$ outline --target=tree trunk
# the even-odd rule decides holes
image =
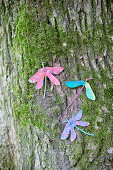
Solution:
[[[63,1],[45,0],[1,0],[0,5],[0,137],[0,146],[1,150],[0,157],[0,169],[23,170],[33,169],[38,170],[64,170],[101,169],[103,170],[112,169],[112,155],[113,151],[112,142],[112,134],[113,90],[113,44],[112,46],[113,33],[112,29],[113,25],[113,3],[109,0],[61,0]],[[42,67],[43,62],[45,67],[62,66],[65,70],[58,75],[54,75],[60,80],[60,86],[54,86],[47,78],[47,87],[45,99],[43,96],[44,92],[44,87],[39,90],[35,90],[35,85],[28,82],[28,79],[32,76]],[[81,129],[90,133],[94,133],[95,137],[87,135],[76,129],[77,138],[72,143],[69,138],[65,140],[61,140],[61,135],[66,123],[63,122],[75,115],[79,110],[83,110],[83,121],[89,122],[89,126]],[[88,100],[84,89],[78,97],[68,109],[66,108],[81,88],[71,89],[64,85],[66,81],[84,80],[87,78],[95,78],[88,81],[96,97],[95,101]]]

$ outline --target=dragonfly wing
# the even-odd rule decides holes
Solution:
[[[83,85],[83,86],[87,83],[85,81],[81,80],[79,81],[68,81],[64,84],[67,86],[71,88],[73,88]]]
[[[73,126],[71,126],[71,141],[75,140],[76,138],[76,134]]]
[[[64,68],[62,67],[46,67],[47,71],[49,70],[52,74],[58,74],[64,70]]]
[[[86,82],[85,86],[86,88],[86,94],[89,99],[94,100],[95,100],[95,96],[92,90],[90,85],[88,85],[90,84]]]
[[[59,80],[52,75],[48,70],[45,75],[50,79],[52,83],[56,85],[60,85],[60,84]]]
[[[42,88],[43,84],[43,80],[44,80],[45,73],[41,74],[41,75],[35,87],[35,89],[39,89]]]
[[[62,139],[66,139],[68,137],[70,129],[69,123],[67,123],[62,133],[61,138]]]
[[[82,112],[84,111],[80,110],[77,114],[70,119],[69,122],[71,122],[79,120],[82,118]]]
[[[74,125],[84,126],[83,127],[90,125],[89,124],[88,122],[81,121],[78,121],[74,122]]]
[[[39,79],[43,73],[41,71],[40,72],[41,68],[38,72],[31,77],[28,81],[31,83],[36,83]]]

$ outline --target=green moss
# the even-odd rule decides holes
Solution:
[[[3,158],[3,167],[2,168],[7,170],[10,169],[15,169],[17,167],[15,167],[13,159],[11,155],[10,154],[6,156]]]
[[[46,113],[46,109],[42,109],[40,104],[37,107],[37,103],[34,101],[35,93],[34,84],[29,84],[28,80],[38,69],[42,67],[42,63],[43,61],[45,66],[52,66],[54,56],[60,57],[59,59],[66,72],[70,72],[70,79],[71,81],[77,72],[77,76],[85,80],[86,77],[92,77],[96,79],[88,81],[89,82],[96,96],[96,101],[90,101],[83,92],[80,97],[83,101],[82,108],[84,112],[83,120],[89,121],[90,125],[87,129],[88,133],[95,133],[95,138],[93,139],[86,136],[84,142],[83,140],[84,146],[87,140],[94,140],[94,143],[100,146],[103,139],[106,138],[106,127],[109,122],[105,115],[100,113],[101,107],[104,106],[111,112],[111,93],[113,89],[112,85],[107,82],[111,82],[111,81],[105,70],[100,67],[100,70],[96,71],[91,67],[91,70],[81,65],[78,56],[86,54],[86,50],[90,48],[90,59],[93,59],[94,55],[101,55],[107,48],[112,55],[112,45],[110,35],[111,37],[111,27],[107,28],[106,35],[104,31],[103,24],[95,23],[95,30],[92,32],[91,26],[86,24],[87,30],[82,29],[82,37],[78,30],[70,30],[70,32],[65,31],[60,27],[59,29],[58,17],[55,18],[55,26],[52,25],[46,15],[43,19],[37,18],[36,12],[34,8],[30,8],[23,6],[21,6],[17,17],[15,21],[15,28],[16,34],[13,45],[13,48],[15,55],[14,63],[16,63],[17,70],[18,74],[13,84],[14,88],[14,107],[13,111],[15,116],[20,123],[27,126],[27,125],[31,124],[34,126],[38,126],[39,129],[46,131],[52,130],[50,135],[52,140],[61,133],[60,127],[56,121],[52,127],[49,126],[53,123],[53,119],[57,119],[59,114],[60,110],[64,109],[65,104],[61,96],[57,95],[53,93],[55,96],[55,103],[59,107],[51,110],[51,117],[47,117]],[[100,122],[96,118],[100,115],[103,120],[106,119],[106,122],[102,122],[103,126],[102,129],[99,125]],[[101,90],[98,87],[98,81],[101,84],[107,83],[106,88]],[[78,154],[72,158],[74,159],[78,159],[82,156]],[[74,69],[70,69],[67,60],[71,63]],[[75,51],[74,57],[72,57],[70,49]],[[99,129],[98,131],[95,131],[95,122]],[[43,88],[39,91],[39,95],[43,93]],[[100,99],[104,92],[104,100]],[[100,139],[100,134],[103,133],[103,137]],[[98,150],[93,152],[98,155]],[[78,148],[74,151],[79,153]],[[62,46],[65,41],[66,46]],[[23,55],[19,58],[18,54]],[[84,163],[82,162],[83,158],[81,158],[81,161],[84,166]],[[66,88],[66,93],[70,93],[70,91],[68,92]],[[98,74],[102,75],[98,78]],[[87,130],[85,128],[82,129]]]
[[[17,71],[18,73],[17,78],[14,82],[13,84],[14,88],[14,106],[13,111],[15,116],[21,123],[22,124],[27,125],[31,124],[36,125],[40,128],[44,130],[45,125],[44,127],[43,125],[47,117],[44,111],[41,112],[43,113],[37,113],[37,110],[34,103],[34,95],[33,97],[34,89],[34,84],[29,85],[28,80],[41,66],[41,63],[44,62],[45,67],[48,61],[52,61],[52,56],[59,52],[58,50],[59,50],[58,46],[56,46],[57,40],[58,42],[57,34],[55,28],[48,24],[47,24],[45,20],[43,20],[39,23],[38,19],[36,15],[36,11],[33,9],[29,11],[28,12],[28,8],[26,8],[22,5],[20,8],[18,15],[15,21],[15,27],[16,35],[13,44],[13,49],[15,56],[14,61],[16,64]],[[22,55],[19,58],[18,55]]]
[[[86,19],[85,30],[82,26],[82,14],[85,12],[81,9],[79,15],[82,37],[77,27],[74,31],[74,27],[70,18],[67,8],[68,5],[61,1],[53,2],[50,4],[48,0],[45,2],[41,2],[41,8],[39,4],[36,8],[29,5],[22,5],[18,10],[18,14],[15,23],[15,27],[14,27],[16,35],[13,41],[13,50],[15,57],[13,61],[16,69],[14,70],[15,74],[12,81],[13,91],[13,102],[14,100],[13,111],[15,117],[20,124],[24,126],[37,126],[42,131],[49,132],[50,141],[57,142],[59,149],[63,150],[65,154],[73,164],[74,168],[90,169],[98,162],[100,164],[100,156],[105,156],[108,149],[111,145],[112,138],[111,131],[111,122],[113,109],[112,108],[112,103],[113,99],[112,95],[113,89],[112,81],[108,73],[108,65],[105,65],[105,69],[102,68],[100,61],[96,71],[91,64],[89,68],[81,65],[79,56],[82,56],[88,52],[89,60],[95,60],[95,56],[100,56],[105,64],[105,57],[103,57],[103,53],[107,50],[109,53],[108,57],[113,55],[111,35],[113,35],[112,28],[113,23],[111,22],[109,26],[106,25],[106,17],[104,9],[104,6],[101,14],[102,18],[102,24],[96,22],[96,19],[92,15],[92,24],[88,25]],[[83,121],[86,121],[90,123],[88,127],[80,128],[90,133],[94,133],[96,137],[85,135],[81,132],[75,129],[77,136],[77,140],[73,142],[59,140],[62,132],[58,122],[58,118],[61,113],[61,111],[65,109],[65,101],[53,90],[54,101],[52,101],[52,106],[48,115],[46,108],[42,105],[36,95],[36,92],[34,88],[35,84],[29,84],[28,80],[38,69],[42,67],[42,63],[43,61],[45,66],[52,66],[54,57],[57,57],[65,70],[67,77],[62,78],[62,88],[67,96],[70,95],[70,89],[65,87],[63,83],[68,79],[73,80],[76,76],[84,80],[89,77],[95,78],[94,80],[90,80],[89,82],[96,97],[96,101],[91,101],[86,97],[85,88],[79,97],[83,102],[81,108],[83,111]],[[68,18],[68,29],[67,33],[63,28],[59,27],[59,15],[54,20],[54,27],[49,20],[52,16],[52,10],[53,6],[60,11],[60,18],[65,19],[66,14]],[[7,48],[6,51],[6,56],[9,57],[8,44],[8,35],[7,31],[10,32],[9,37],[11,42],[11,25],[9,22],[8,29],[4,29],[5,31]],[[5,16],[4,18],[8,24],[9,15],[12,10],[11,8],[12,4],[7,7],[11,10],[7,14],[4,2],[2,0],[2,6]],[[4,160],[4,167],[14,169],[14,165],[12,158]],[[21,144],[25,147],[28,141],[26,133],[21,131]],[[34,155],[32,152],[29,162],[31,163],[31,169],[34,165]],[[38,134],[39,142],[40,146],[43,139],[43,135]],[[38,92],[38,97],[43,95],[43,88]],[[95,6],[95,1],[91,13],[96,13]],[[8,98],[4,98],[4,102],[7,106]],[[107,10],[110,10],[110,6],[107,0]],[[74,50],[74,54],[72,57],[70,50]],[[7,68],[7,72],[8,74],[10,62]],[[2,51],[3,62],[5,57]],[[72,1],[68,2],[73,6]],[[62,46],[65,41],[66,46]],[[112,56],[109,60],[113,61]],[[89,161],[90,157],[93,159]],[[50,93],[48,86],[47,89]],[[93,25],[95,29],[92,29]]]
[[[13,42],[13,51],[15,56],[14,58],[14,62],[16,66],[17,74],[16,78],[13,83],[14,97],[14,103],[13,112],[15,116],[21,124],[26,125],[26,126],[30,124],[34,125],[38,125],[38,127],[42,129],[46,129],[44,123],[47,119],[46,113],[41,108],[41,112],[38,113],[34,103],[34,96],[33,94],[35,93],[34,84],[30,84],[29,85],[28,80],[38,69],[42,67],[42,63],[43,61],[45,66],[52,63],[53,57],[57,55],[57,56],[61,56],[64,57],[65,55],[65,49],[63,46],[63,41],[65,38],[66,32],[65,34],[61,28],[60,31],[57,24],[57,20],[54,28],[45,18],[40,21],[37,17],[36,12],[34,8],[29,8],[22,5],[19,9],[18,15],[16,19],[15,20],[15,30],[16,34],[14,39]],[[62,103],[61,98],[60,99],[57,95],[57,101],[58,105]]]
[[[87,159],[84,164],[82,160],[85,158],[82,158],[80,162],[84,168],[85,166],[88,168],[90,164],[92,168],[92,166],[88,161],[91,157],[91,153],[93,153],[92,158],[93,161],[94,157],[98,157],[95,159],[100,159],[100,148],[101,150],[101,156],[102,154],[104,155],[108,147],[109,148],[111,145],[111,131],[112,125],[111,120],[112,106],[112,102],[113,98],[111,95],[111,93],[113,89],[112,85],[111,80],[107,74],[106,70],[103,69],[101,73],[100,72],[101,77],[99,78],[96,77],[97,73],[95,73],[93,77],[97,78],[93,80],[90,80],[89,82],[96,96],[96,100],[94,101],[90,101],[86,96],[84,92],[84,94],[82,93],[80,97],[82,98],[83,102],[83,103],[81,106],[82,109],[84,114],[83,120],[85,120],[90,123],[89,128],[88,126],[87,131],[90,133],[94,133],[96,137],[92,137],[92,138],[88,136],[85,137],[85,143],[89,143],[89,141],[91,141],[93,145],[91,146],[95,145],[96,149],[93,150],[86,147],[85,152],[88,152],[84,155],[87,155]],[[102,85],[104,86],[97,85],[98,83]],[[86,128],[81,128],[84,129],[86,132]],[[94,162],[92,161],[91,161],[92,163]],[[87,161],[87,165],[86,163]]]

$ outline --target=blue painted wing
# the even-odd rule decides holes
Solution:
[[[85,81],[81,80],[79,81],[68,81],[64,84],[67,86],[71,88],[73,88],[83,85],[83,86],[87,83]]]
[[[84,126],[83,127],[90,125],[89,124],[88,122],[81,121],[78,121],[74,122],[74,125],[78,126],[76,125],[80,126]]]
[[[89,99],[94,100],[95,100],[95,96],[92,90],[90,85],[88,85],[90,84],[86,82],[85,86],[86,88],[86,94]]]
[[[82,117],[82,112],[84,111],[80,110],[78,113],[69,120],[69,124],[70,122],[74,122],[81,119]]]
[[[70,129],[69,122],[68,122],[65,127],[62,133],[61,138],[62,139],[66,139],[68,137]]]
[[[75,140],[76,138],[76,134],[73,126],[71,126],[71,141]]]

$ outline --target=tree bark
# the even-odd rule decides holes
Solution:
[[[0,169],[25,170],[29,169],[42,170],[58,170],[56,169],[64,170],[101,169],[103,170],[112,169],[112,155],[113,151],[112,142],[112,124],[113,102],[113,47],[112,43],[113,37],[113,3],[109,0],[89,0],[85,1],[81,0],[66,0],[58,1],[50,0],[46,1],[38,0],[11,0],[7,1],[3,0],[0,3],[0,146],[1,150],[0,157]],[[28,83],[28,79],[42,67],[42,61],[46,67],[59,66],[64,67],[64,71],[57,75],[55,75],[61,82],[60,86],[54,86],[47,78],[47,89],[45,98],[43,99],[44,87],[40,90],[35,91],[35,85]],[[95,137],[86,135],[76,129],[77,139],[71,143],[70,138],[61,141],[61,135],[65,125],[63,122],[75,115],[79,110],[83,110],[83,121],[89,122],[89,126],[82,129],[90,133],[94,133]],[[81,88],[70,89],[64,85],[66,81],[84,80],[89,77],[94,79],[89,81],[96,98],[95,102],[90,100],[85,96],[85,88],[82,92],[68,109],[66,108]]]

